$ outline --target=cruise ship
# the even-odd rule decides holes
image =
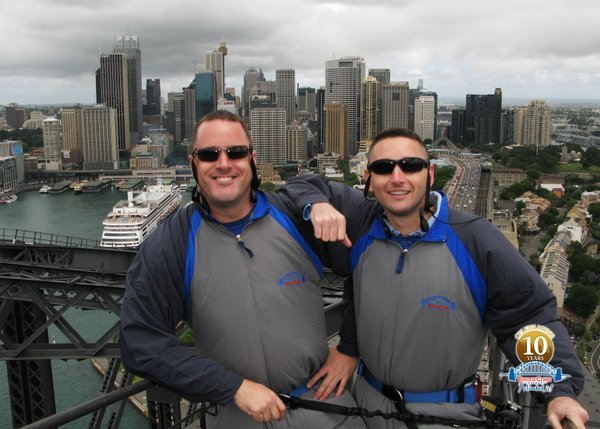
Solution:
[[[137,248],[148,235],[166,218],[177,209],[182,199],[177,185],[156,184],[148,186],[144,191],[129,191],[127,200],[121,200],[116,204],[103,222],[103,231],[100,246],[111,248]]]

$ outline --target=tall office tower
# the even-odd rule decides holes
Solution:
[[[550,137],[552,129],[551,113],[549,107],[544,100],[532,100],[525,113],[524,128],[524,146],[544,147],[550,145]]]
[[[501,139],[501,143],[503,146],[512,145],[514,144],[513,138],[514,134],[514,110],[510,110],[502,110],[501,119],[502,124],[501,128],[502,130]]]
[[[264,80],[264,76],[262,75],[262,71],[260,72],[253,68],[249,68],[244,74],[244,82],[242,91],[242,95],[243,113],[245,117],[250,117],[250,111],[248,103],[250,95],[256,94],[257,89],[259,81]]]
[[[322,87],[317,90],[316,97],[317,119],[317,126],[318,132],[316,138],[316,144],[314,145],[318,147],[318,153],[322,153],[324,149],[325,145],[325,89],[326,88]]]
[[[62,148],[66,150],[71,150],[76,149],[82,152],[83,148],[83,139],[82,135],[83,131],[83,123],[82,108],[68,108],[62,109],[61,117],[62,135]]]
[[[283,165],[286,161],[286,113],[285,108],[255,108],[251,110],[250,115],[251,136],[254,148],[257,152],[257,156],[256,160],[258,164],[265,163],[270,163],[274,165]]]
[[[409,86],[408,82],[391,82],[382,86],[382,130],[402,127],[407,128],[409,124]]]
[[[424,87],[424,83],[423,79],[418,79],[418,84],[417,89],[418,91],[422,91]]]
[[[130,121],[130,105],[129,98],[131,93],[129,90],[128,58],[126,54],[117,52],[109,54],[102,54],[100,57],[100,68],[97,74],[99,81],[100,95],[98,98],[100,103],[117,110],[117,134],[118,148],[121,153],[130,150],[131,144]]]
[[[153,116],[161,114],[161,103],[162,105],[161,94],[160,79],[147,79],[146,84],[146,104],[144,105],[143,112],[144,116]]]
[[[296,92],[295,71],[294,69],[278,69],[276,72],[276,97],[277,107],[281,107],[286,109],[286,124],[290,124],[295,119],[296,113],[296,103],[295,96]]]
[[[361,110],[360,99],[361,84],[365,78],[365,65],[363,57],[343,57],[343,58],[326,61],[325,80],[326,80],[325,99],[325,103],[344,103],[347,107],[347,129],[345,135],[346,140],[343,158],[354,155],[357,151],[358,145],[360,138],[360,114]]]
[[[194,138],[193,131],[195,127],[196,121],[196,91],[195,84],[193,81],[189,86],[182,89],[183,90],[185,107],[184,112],[184,133],[183,138],[192,144]]]
[[[324,153],[336,153],[340,155],[342,160],[348,157],[346,142],[347,143],[346,135],[348,128],[348,108],[346,104],[342,103],[325,103],[325,118],[326,122],[325,129],[325,146]]]
[[[372,140],[378,134],[381,129],[381,85],[376,78],[372,76],[368,76],[362,83],[361,100],[361,124],[360,128],[361,132],[361,136],[360,140]]]
[[[455,142],[464,142],[465,124],[465,109],[452,109],[452,119],[449,138]]]
[[[316,112],[316,93],[315,88],[305,87],[299,87],[298,90],[298,111],[304,111],[308,112],[313,116]]]
[[[513,110],[513,144],[518,145],[524,145],[524,126],[525,118],[527,110],[527,107],[515,107]]]
[[[501,139],[501,117],[502,93],[500,88],[496,88],[494,94],[484,95],[472,95],[470,94],[466,96],[465,126],[465,138],[466,142],[475,143],[500,143]]]
[[[129,111],[130,142],[135,145],[143,136],[143,125],[142,116],[143,112],[142,101],[142,71],[140,42],[138,36],[126,34],[120,37],[116,40],[113,52],[123,53],[127,55],[128,71]]]
[[[433,140],[435,136],[435,100],[433,96],[427,95],[421,95],[415,99],[414,131],[420,136],[423,141],[428,139]]]
[[[185,97],[183,92],[179,93],[174,93],[173,98],[173,113],[174,139],[175,143],[181,143],[184,139],[185,135],[186,113],[186,103]]]
[[[419,94],[419,96],[432,96],[434,99],[434,135],[433,139],[435,140],[437,138],[437,134],[438,112],[438,96],[436,92],[434,91],[425,90],[421,90]]]
[[[206,54],[205,59],[205,71],[213,71],[215,78],[216,100],[218,100],[224,97],[225,84],[224,83],[224,57],[223,53],[218,50],[211,50]]]
[[[226,92],[225,79],[225,57],[228,53],[228,49],[226,45],[225,41],[222,40],[219,44],[218,51],[222,54],[223,60],[223,65],[222,69],[223,73],[223,81],[224,95],[227,91]]]
[[[61,169],[61,165],[62,157],[61,153],[62,145],[60,121],[53,117],[44,120],[42,124],[43,134],[44,155],[46,164],[46,169],[55,171]]]
[[[374,69],[369,69],[368,74],[368,75],[373,77],[377,79],[377,81],[382,85],[391,83],[390,82],[390,69],[384,68],[378,68]]]
[[[117,169],[119,165],[118,134],[118,117],[116,109],[102,106],[94,106],[92,107],[84,107],[82,110],[83,130],[82,134],[83,142],[84,169]]]
[[[195,81],[195,123],[206,115],[216,109],[217,105],[217,87],[218,83],[214,71],[200,71],[195,76],[194,83]]]
[[[287,126],[286,145],[287,160],[296,161],[305,161],[308,157],[308,136],[309,130],[305,123],[301,125],[296,121],[294,121],[289,125]]]

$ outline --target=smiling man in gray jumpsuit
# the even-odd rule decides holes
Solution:
[[[128,272],[126,293],[122,308],[120,344],[123,362],[131,371],[166,387],[195,402],[206,401],[216,404],[216,414],[207,414],[207,428],[260,428],[265,427],[295,429],[320,428],[365,428],[362,419],[299,409],[287,410],[277,393],[312,399],[314,391],[305,386],[307,379],[318,370],[328,355],[322,296],[318,283],[322,274],[321,260],[308,244],[313,234],[301,234],[282,196],[258,192],[259,181],[249,134],[241,120],[228,112],[218,111],[205,116],[197,125],[193,149],[190,160],[197,184],[194,202],[167,219],[142,245]],[[183,318],[192,329],[197,350],[188,349],[174,334],[175,328]],[[357,405],[347,391],[326,401],[347,406]]]
[[[321,211],[330,202],[347,216],[348,235],[352,242],[350,284],[346,291],[349,311],[345,313],[338,350],[311,381],[325,377],[315,397],[325,396],[335,387],[335,380],[327,375],[340,365],[331,365],[334,359],[350,360],[359,355],[362,361],[353,391],[360,407],[392,413],[399,406],[415,414],[463,420],[477,421],[483,419],[473,379],[479,363],[488,328],[492,331],[505,355],[517,365],[514,334],[524,327],[533,324],[542,325],[554,332],[555,353],[550,363],[572,377],[554,385],[547,411],[549,424],[555,429],[560,429],[565,416],[582,429],[589,416],[575,399],[583,387],[582,368],[574,353],[566,331],[556,314],[556,299],[537,273],[492,224],[485,219],[451,209],[443,192],[429,192],[435,176],[425,146],[417,134],[405,129],[391,129],[378,134],[370,147],[366,190],[372,190],[377,200],[367,200],[359,192],[338,183],[329,182],[320,176],[298,177],[288,184],[288,192],[294,195],[298,212],[311,207],[310,218],[317,232],[326,231],[323,240],[336,240],[340,234],[328,235],[333,217]],[[366,420],[369,428],[405,428],[402,422],[375,417]]]

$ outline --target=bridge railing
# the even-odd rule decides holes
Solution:
[[[100,244],[100,240],[94,240],[78,237],[74,237],[41,232],[16,229],[0,228],[0,242],[18,243],[22,243],[34,245],[47,245],[73,247],[90,248],[98,248]]]

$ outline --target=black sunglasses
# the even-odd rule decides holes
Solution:
[[[197,157],[200,161],[207,162],[215,162],[218,158],[221,151],[224,151],[227,155],[229,159],[234,160],[241,159],[251,154],[253,149],[252,146],[237,145],[235,146],[229,146],[225,148],[212,147],[208,148],[200,149],[194,149],[191,154],[193,158]]]
[[[424,168],[429,166],[430,162],[427,160],[415,157],[409,157],[396,160],[388,159],[380,159],[368,164],[367,169],[370,173],[374,173],[380,175],[388,175],[393,173],[393,172],[397,164],[404,173],[415,173],[419,172]]]

